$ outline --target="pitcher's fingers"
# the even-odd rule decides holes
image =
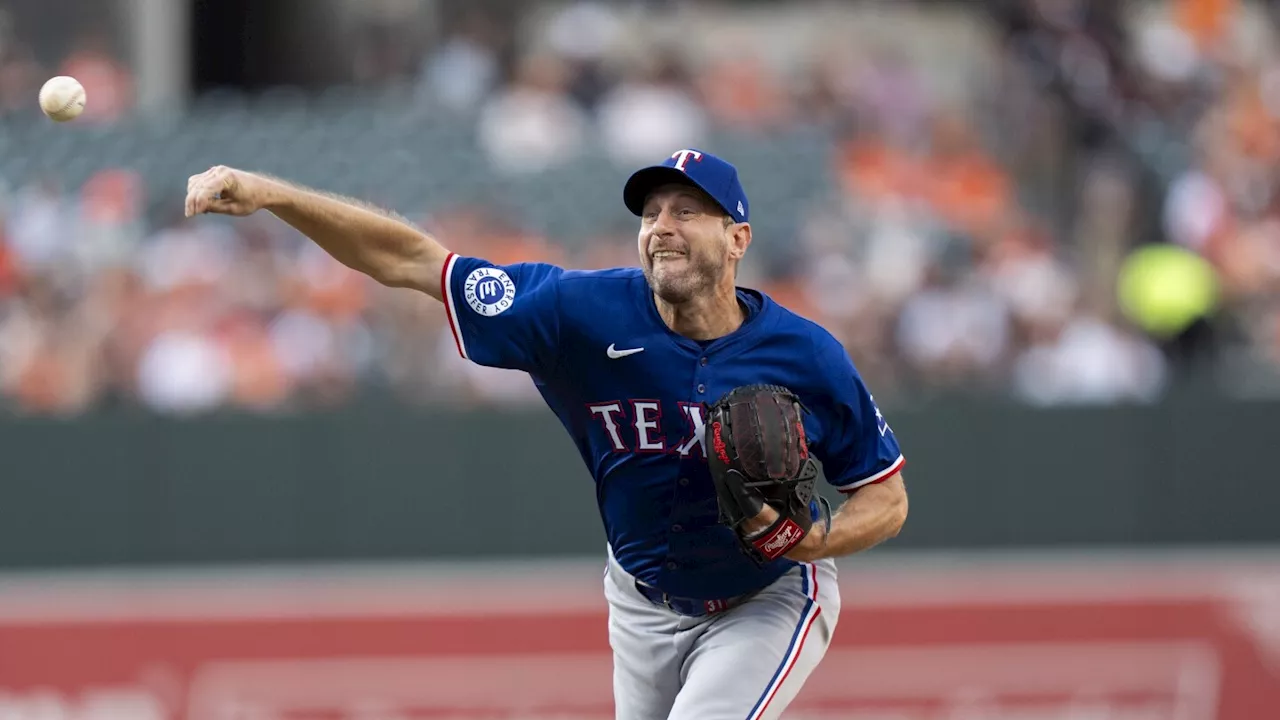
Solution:
[[[207,212],[210,207],[210,194],[208,190],[202,187],[194,194],[193,209],[193,213],[198,215]]]

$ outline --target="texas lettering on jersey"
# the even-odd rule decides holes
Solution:
[[[703,434],[706,405],[686,402],[676,402],[687,424],[678,442],[669,442],[661,426],[662,417],[661,402],[656,400],[632,400],[627,402],[615,401],[600,403],[588,403],[587,407],[592,416],[597,419],[609,439],[613,451],[618,452],[673,454],[685,458],[696,455],[705,459]]]

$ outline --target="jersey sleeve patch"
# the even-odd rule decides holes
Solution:
[[[463,284],[465,300],[474,312],[487,317],[494,317],[511,308],[516,296],[516,285],[503,269],[495,267],[480,267],[470,271]]]

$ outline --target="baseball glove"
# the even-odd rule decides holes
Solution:
[[[772,385],[751,385],[735,388],[710,406],[705,429],[709,468],[716,489],[720,522],[733,529],[744,552],[760,566],[784,555],[803,540],[814,522],[811,508],[818,471],[816,463],[810,456],[801,415],[806,411],[796,395],[786,388]],[[758,516],[766,504],[774,508],[780,517],[767,528],[748,535],[743,527],[743,522]],[[825,522],[830,523],[830,509],[823,498],[817,497]]]

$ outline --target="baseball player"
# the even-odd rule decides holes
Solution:
[[[733,165],[700,149],[681,149],[659,164],[636,171],[623,187],[623,203],[638,219],[639,267],[580,272],[534,261],[503,265],[454,252],[392,213],[270,177],[219,166],[189,179],[186,214],[215,213],[243,216],[264,208],[309,237],[340,261],[388,286],[417,289],[443,302],[460,355],[482,365],[525,370],[575,442],[592,477],[608,544],[604,576],[614,668],[614,699],[618,720],[754,720],[779,717],[821,659],[835,630],[841,603],[833,559],[870,548],[898,534],[908,512],[900,446],[842,345],[818,325],[789,312],[759,291],[735,286],[736,272],[752,241],[748,201]],[[820,475],[846,495],[834,512],[812,485]]]

